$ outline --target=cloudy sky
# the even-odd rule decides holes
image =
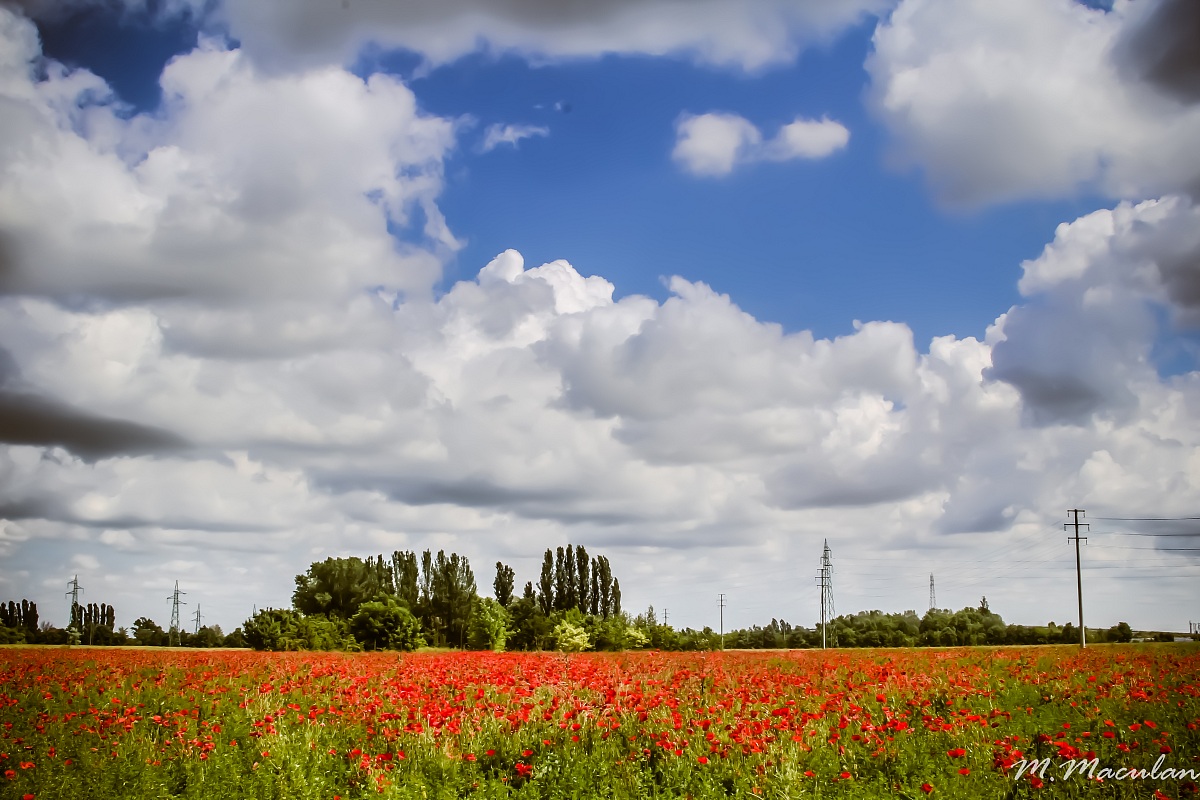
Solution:
[[[629,610],[668,609],[671,625],[717,628],[717,593],[726,594],[725,627],[818,619],[816,573],[824,539],[832,547],[836,611],[927,609],[931,572],[941,608],[988,603],[1012,623],[1075,619],[1074,551],[1063,530],[1068,508],[1085,508],[1091,527],[1083,554],[1087,622],[1182,630],[1199,617],[1200,390],[1200,6],[1189,0],[1010,0],[610,0],[580,4],[533,0],[209,0],[7,0],[0,10],[0,598],[37,600],[43,619],[65,623],[67,582],[77,573],[87,601],[113,603],[122,626],[145,614],[166,625],[175,580],[206,622],[233,629],[257,607],[289,605],[294,575],[326,556],[443,548],[469,556],[482,592],[490,589],[497,559],[534,581],[543,549],[571,542],[610,556]]]

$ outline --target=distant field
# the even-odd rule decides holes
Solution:
[[[0,660],[0,798],[312,798],[551,798],[1052,797],[1191,798],[1199,781],[1167,771],[1200,770],[1200,648],[1190,645],[1070,647],[696,653],[552,654],[433,653],[397,654],[260,653],[230,650],[3,648]],[[1091,779],[1067,767],[1094,756]],[[1156,776],[1130,778],[1118,769],[1153,769]]]

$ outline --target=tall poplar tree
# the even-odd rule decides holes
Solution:
[[[553,555],[551,549],[547,548],[545,552],[539,581],[537,601],[544,614],[549,615],[554,607]]]
[[[591,588],[590,581],[588,553],[582,545],[575,548],[576,593],[577,607],[585,614],[589,612]]]
[[[515,574],[512,568],[497,560],[496,565],[496,575],[493,586],[495,597],[502,607],[507,607],[511,602],[513,598]]]
[[[567,575],[565,565],[565,556],[564,549],[560,546],[556,551],[554,565],[554,602],[553,606],[555,610],[564,610],[567,608],[566,603],[568,595],[567,590]]]

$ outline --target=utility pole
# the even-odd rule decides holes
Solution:
[[[176,645],[180,643],[180,605],[187,603],[180,600],[180,596],[187,593],[180,590],[176,580],[173,595],[168,597],[173,602],[171,620],[169,634],[169,644],[173,639]]]
[[[664,607],[663,612],[663,625],[669,627],[668,621],[669,619],[669,609]]]
[[[723,611],[726,605],[724,593],[720,593],[719,596],[718,603],[720,615],[720,625],[721,647],[722,651],[724,648],[723,617]]]
[[[934,577],[933,572],[930,573],[929,588],[929,610],[934,610],[936,606],[936,601]]]
[[[828,619],[833,613],[832,574],[831,551],[825,539],[821,562],[821,566],[817,578],[820,582],[820,597],[822,640],[822,649],[827,649],[827,640],[826,631]]]
[[[198,602],[197,608],[194,615],[195,626],[194,630],[194,634],[198,634],[201,626],[201,616],[200,605]]]
[[[1086,513],[1082,509],[1070,509],[1067,514],[1073,515],[1073,522],[1064,524],[1064,529],[1074,527],[1074,537],[1068,537],[1068,541],[1074,541],[1076,554],[1078,607],[1081,649],[1086,647],[1086,631],[1084,627],[1080,555],[1079,541],[1086,541],[1087,537],[1079,537],[1079,531],[1080,527],[1090,528],[1089,524],[1079,522],[1080,516]]]

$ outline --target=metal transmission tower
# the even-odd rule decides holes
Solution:
[[[669,613],[669,609],[664,607],[663,612],[663,625],[668,627]]]
[[[70,590],[64,594],[71,598],[71,607],[68,628],[74,628],[77,617],[82,617],[80,605],[78,599],[80,593],[85,590],[79,585],[77,573],[69,584]],[[82,625],[82,618],[79,623]]]
[[[825,539],[821,562],[821,566],[817,578],[820,582],[821,594],[820,600],[821,610],[822,645],[823,650],[827,647],[826,630],[828,620],[834,612],[832,576],[831,551]]]
[[[936,608],[936,601],[934,577],[933,573],[930,573],[929,588],[929,610],[932,610]]]
[[[1084,626],[1079,542],[1086,541],[1086,537],[1079,537],[1079,527],[1090,528],[1088,524],[1079,522],[1080,516],[1086,513],[1080,509],[1072,509],[1067,512],[1075,518],[1072,523],[1064,523],[1064,529],[1074,527],[1074,537],[1068,537],[1068,541],[1074,541],[1076,553],[1078,605],[1079,617],[1080,639],[1081,648],[1086,648],[1086,632]]]
[[[198,634],[201,626],[201,616],[200,605],[199,602],[195,611],[194,618],[195,623],[194,634]]]
[[[180,600],[180,596],[187,592],[181,592],[176,581],[173,595],[168,597],[172,602],[172,611],[169,635],[169,642],[176,645],[180,643],[180,605],[186,603]]]
[[[720,615],[720,625],[721,647],[722,651],[724,648],[723,617],[723,611],[726,606],[725,597],[725,593],[719,593],[718,603]]]

